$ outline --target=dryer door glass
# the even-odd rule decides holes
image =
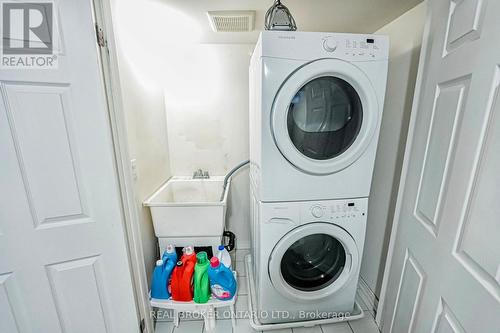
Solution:
[[[284,280],[293,288],[303,291],[314,291],[322,289],[333,283],[340,275],[344,269],[346,258],[346,253],[344,248],[338,240],[330,235],[324,234],[311,234],[298,240],[291,245],[284,254],[281,261],[281,273]]]
[[[352,145],[360,131],[363,119],[363,112],[361,100],[355,89],[345,80],[331,76],[324,76],[312,80],[302,86],[293,98],[288,108],[287,121],[288,134],[295,147],[304,155],[314,160],[328,160],[340,155]]]

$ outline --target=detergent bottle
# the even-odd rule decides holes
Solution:
[[[171,288],[170,284],[171,280],[171,276],[176,265],[177,259],[177,254],[175,250],[175,247],[171,244],[169,244],[163,254],[162,259],[164,263],[164,268],[166,275],[167,273],[166,284],[167,291],[169,298],[171,295]]]
[[[217,257],[221,263],[225,265],[227,268],[231,268],[231,257],[224,245],[219,245],[218,250]]]
[[[172,299],[176,301],[191,301],[193,297],[192,278],[193,280],[194,267],[196,263],[196,256],[193,247],[189,246],[183,249],[183,254],[181,258],[177,263],[172,275],[171,286]]]
[[[170,259],[174,261],[174,265],[177,260],[177,253],[176,253],[174,245],[170,244],[168,244],[162,256],[162,260],[166,263],[166,260]]]
[[[197,261],[194,271],[194,278],[193,282],[194,292],[194,302],[199,303],[206,303],[210,298],[210,287],[208,275],[208,270],[209,264],[208,257],[206,252],[200,252],[196,255]]]
[[[151,297],[158,299],[168,299],[170,296],[167,290],[167,285],[169,273],[164,269],[164,264],[163,260],[158,260],[154,269],[152,278],[151,289]]]
[[[208,269],[208,273],[212,295],[218,299],[223,300],[229,300],[233,298],[236,292],[237,284],[234,276],[231,270],[221,263],[217,257],[212,257],[210,261],[210,266]]]

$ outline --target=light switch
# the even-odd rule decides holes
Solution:
[[[131,171],[134,182],[135,181],[138,179],[137,164],[137,160],[135,159],[131,159],[133,160],[130,160]]]

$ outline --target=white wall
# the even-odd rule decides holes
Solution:
[[[164,92],[162,88],[147,83],[143,77],[138,76],[137,66],[129,56],[125,45],[128,41],[122,38],[124,21],[116,7],[116,3],[113,3],[114,7],[115,36],[117,49],[118,65],[122,97],[123,110],[125,114],[130,158],[136,161],[137,178],[135,180],[135,198],[139,213],[140,230],[147,276],[150,282],[152,270],[155,261],[158,257],[158,249],[157,240],[155,236],[149,209],[141,205],[143,201],[167,179],[171,176],[168,152],[166,148],[168,146],[167,129],[164,101]]]
[[[250,56],[254,46],[249,44],[200,44],[193,47],[192,51],[205,55],[205,59],[198,59],[198,70],[171,76],[166,82],[165,101],[167,113],[167,126],[170,160],[172,174],[191,176],[194,170],[201,168],[208,171],[212,175],[224,175],[237,164],[249,158],[248,123],[248,69]],[[249,247],[249,194],[248,169],[242,169],[233,179],[231,190],[227,224],[228,229],[236,233],[238,247]],[[178,57],[177,64],[180,68],[189,68],[194,59]]]
[[[389,240],[403,157],[409,119],[418,64],[426,7],[425,1],[376,32],[376,33],[390,36],[390,51],[388,81],[382,122],[368,210],[367,231],[361,272],[361,276],[375,295],[379,296]]]
[[[142,201],[172,175],[191,175],[196,168],[207,169],[211,175],[223,175],[234,165],[248,158],[248,64],[253,45],[243,44],[200,44],[201,26],[191,17],[173,7],[157,1],[141,1],[140,7],[135,0],[113,1],[113,18],[118,50],[120,77],[125,110],[131,158],[136,159],[138,175],[135,194],[140,212],[140,225],[148,280],[157,257],[157,243],[148,209],[141,206]],[[249,247],[248,222],[249,217],[248,190],[248,170],[243,170],[233,177],[228,216],[227,227],[237,234],[237,246]]]

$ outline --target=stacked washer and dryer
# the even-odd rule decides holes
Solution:
[[[252,241],[251,264],[253,273],[251,293],[253,308],[260,316],[259,321],[263,324],[304,321],[353,311],[364,243],[369,195],[385,94],[388,60],[388,38],[384,36],[334,33],[288,32],[267,31],[261,33],[251,59],[250,70],[250,163]]]

